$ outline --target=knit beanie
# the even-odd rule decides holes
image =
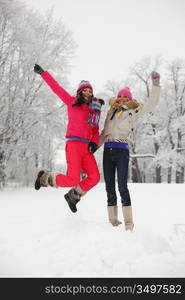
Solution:
[[[127,96],[129,99],[130,100],[132,100],[132,95],[130,89],[127,87],[124,88],[118,92],[118,96],[121,95]]]
[[[78,94],[83,90],[86,88],[90,88],[92,91],[93,93],[93,88],[89,81],[82,80],[79,84],[77,91],[77,95]]]

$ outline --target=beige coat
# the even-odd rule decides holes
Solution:
[[[154,109],[157,104],[159,100],[160,92],[160,87],[158,86],[154,86],[153,84],[148,101],[144,104],[140,104],[138,108],[134,109],[129,109],[123,112],[120,117],[117,112],[112,120],[110,120],[113,113],[113,110],[110,109],[108,113],[104,124],[104,128],[101,133],[99,141],[99,146],[101,146],[104,142],[111,141],[116,141],[127,142],[128,137],[130,136],[133,131],[135,126],[138,119],[145,114],[150,112]]]

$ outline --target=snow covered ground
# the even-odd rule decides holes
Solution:
[[[24,189],[8,190],[0,192],[0,277],[185,277],[185,185],[181,184],[129,184],[133,207],[135,226],[134,232],[125,232],[124,226],[112,227],[107,221],[106,198],[104,184],[100,183],[85,196],[78,205],[78,211],[75,215],[70,211],[66,202],[63,197],[68,189],[62,189],[42,188],[39,192],[32,189]],[[119,199],[119,216],[122,220],[121,209],[121,204]]]

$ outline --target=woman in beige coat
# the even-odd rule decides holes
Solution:
[[[111,107],[107,114],[103,130],[100,136],[99,147],[104,143],[103,162],[103,167],[107,196],[107,205],[109,222],[114,226],[120,225],[121,223],[118,219],[118,213],[117,198],[115,186],[115,175],[117,170],[118,188],[121,198],[122,207],[125,229],[132,231],[134,226],[130,196],[127,184],[129,160],[129,151],[128,138],[132,133],[138,119],[145,114],[152,111],[158,103],[160,94],[160,76],[157,72],[153,71],[151,75],[152,83],[152,87],[148,101],[144,104],[140,104],[135,100],[133,100],[130,89],[126,87],[119,91],[117,96],[115,99],[111,99],[109,103]]]

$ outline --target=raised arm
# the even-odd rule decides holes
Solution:
[[[58,84],[58,83],[52,76],[49,72],[43,70],[39,65],[35,64],[34,68],[34,72],[41,75],[41,76],[44,80],[49,86],[56,95],[67,105],[71,104],[72,100],[73,102],[73,97],[64,89]]]
[[[159,101],[160,95],[160,76],[157,72],[153,71],[151,74],[152,84],[152,86],[148,100],[145,104],[143,104],[139,110],[138,117],[139,117],[147,113],[152,112],[154,108],[155,108]]]

